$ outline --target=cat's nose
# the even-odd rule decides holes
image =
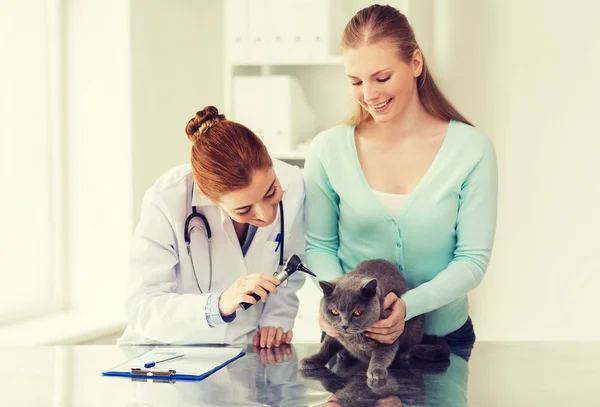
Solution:
[[[348,330],[346,329],[350,326],[348,325],[342,325],[342,327],[344,330]]]

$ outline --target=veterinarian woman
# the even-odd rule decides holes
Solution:
[[[185,131],[192,143],[191,164],[179,166],[162,175],[146,193],[143,202],[141,218],[133,237],[126,310],[128,325],[118,344],[232,344],[253,342],[255,346],[276,347],[292,340],[292,329],[298,306],[296,292],[304,282],[303,273],[295,273],[287,281],[287,285],[276,287],[279,281],[272,276],[291,254],[303,255],[305,243],[303,221],[304,188],[300,169],[272,159],[260,139],[245,126],[228,120],[210,105],[196,114],[187,125]],[[256,304],[247,309],[240,309],[240,303]],[[256,303],[251,293],[259,295],[262,300]]]

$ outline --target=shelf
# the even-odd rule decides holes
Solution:
[[[268,60],[262,61],[235,62],[231,62],[231,66],[343,66],[343,56],[331,56],[326,58],[311,60],[297,60],[267,61]]]
[[[269,152],[270,156],[274,158],[281,160],[302,160],[306,159],[307,153],[307,151],[299,150],[294,150],[296,151],[280,152]]]

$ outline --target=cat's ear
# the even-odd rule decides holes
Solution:
[[[361,289],[361,295],[366,298],[372,298],[376,295],[377,289],[377,281],[376,279],[372,279],[365,284],[364,284],[362,288]]]
[[[334,290],[335,289],[335,285],[336,284],[321,280],[320,279],[319,284],[325,296],[330,296]]]

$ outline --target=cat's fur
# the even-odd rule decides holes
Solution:
[[[388,367],[396,360],[414,357],[425,360],[448,360],[450,352],[449,347],[442,338],[428,337],[424,338],[424,315],[418,316],[406,321],[404,331],[394,343],[390,344],[381,343],[365,336],[364,332],[377,321],[389,317],[391,310],[382,311],[383,300],[391,291],[399,297],[409,290],[406,281],[397,267],[386,260],[370,260],[360,263],[354,270],[331,282],[319,281],[324,294],[321,303],[320,313],[341,335],[335,338],[326,335],[320,351],[316,354],[301,361],[300,370],[323,368],[331,358],[341,351],[345,356],[349,355],[369,364],[367,372],[368,378],[375,381],[385,379]],[[355,310],[361,311],[359,317],[353,314]],[[339,312],[338,316],[332,314],[332,310]]]

